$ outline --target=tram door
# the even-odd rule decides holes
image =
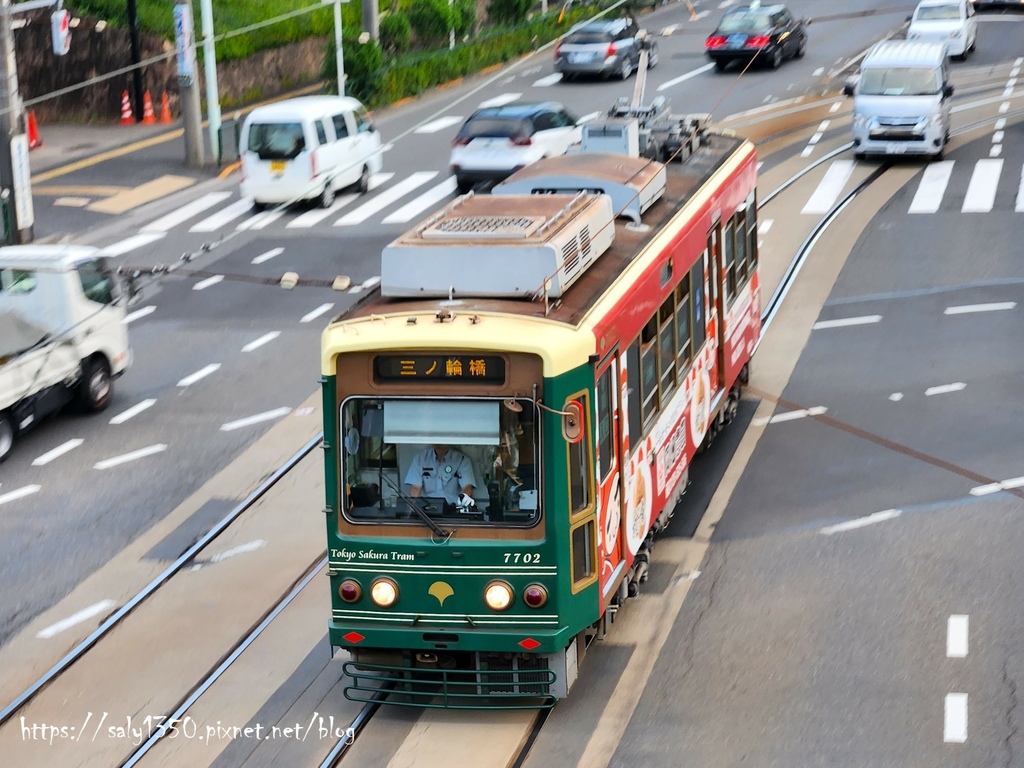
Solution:
[[[725,386],[726,364],[726,347],[724,335],[725,329],[725,314],[723,285],[722,256],[723,233],[721,219],[715,222],[708,234],[707,249],[707,256],[709,263],[708,297],[709,315],[715,319],[709,327],[709,332],[715,335],[717,343],[717,379],[712,383],[716,394]]]
[[[617,356],[613,355],[610,365],[596,378],[596,415],[597,479],[600,503],[599,520],[600,534],[600,583],[603,606],[613,595],[612,590],[622,573],[625,560],[623,528],[626,471],[623,461],[624,415],[620,401],[620,393],[626,385],[624,379],[625,373],[618,364]],[[639,440],[639,435],[631,435],[631,440]]]

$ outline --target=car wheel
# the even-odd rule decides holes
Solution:
[[[620,78],[624,81],[628,79],[632,73],[633,69],[630,61],[628,57],[623,60],[620,70],[619,74]]]
[[[783,64],[783,52],[781,47],[776,47],[771,56],[769,63],[772,69],[777,69]]]
[[[105,360],[101,358],[92,358],[83,363],[83,376],[78,385],[77,396],[79,405],[84,411],[93,412],[101,411],[108,405],[112,391],[112,381],[110,369]]]
[[[805,37],[800,40],[797,49],[794,55],[795,58],[799,59],[803,58],[806,52],[807,44],[807,38]]]
[[[563,72],[560,82],[571,82],[576,79],[575,75],[571,73]]]
[[[356,189],[359,194],[364,194],[368,193],[370,184],[370,172],[368,167],[364,166],[361,172],[359,179],[356,183]]]
[[[472,182],[466,179],[460,177],[456,177],[456,182],[458,193],[463,195],[469,193],[474,186]]]
[[[12,450],[14,441],[14,430],[13,423],[10,417],[7,413],[0,413],[0,464],[10,455]]]
[[[253,210],[258,213],[264,211],[268,207],[266,202],[255,200],[253,202]]]
[[[866,157],[865,153],[861,152],[854,152],[854,157],[856,161],[864,161]]]
[[[727,66],[727,62],[723,60],[716,60],[714,63],[716,72],[724,72]]]
[[[325,184],[324,188],[321,193],[318,200],[320,207],[326,209],[331,207],[335,199],[335,191],[332,182],[328,180]]]

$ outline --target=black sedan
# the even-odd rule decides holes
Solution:
[[[778,68],[786,58],[800,58],[805,54],[807,43],[806,26],[810,23],[810,19],[796,19],[784,5],[761,6],[753,3],[750,7],[739,7],[726,13],[716,29],[707,39],[705,45],[706,52],[715,64],[718,71],[723,71],[731,61],[749,62],[756,57],[756,62],[763,63],[773,68]]]

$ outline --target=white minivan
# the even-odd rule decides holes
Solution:
[[[947,47],[950,56],[964,58],[976,48],[977,28],[974,6],[966,0],[922,0],[911,17],[906,37],[909,41],[944,43]]]
[[[860,158],[870,154],[893,155],[924,155],[941,160],[950,137],[950,102],[954,90],[949,78],[947,48],[942,44],[891,40],[878,43],[869,51],[862,62],[857,83],[844,86],[844,92],[854,97],[852,128],[855,157]]]
[[[260,210],[268,205],[303,200],[316,200],[325,208],[332,204],[337,190],[353,185],[361,192],[367,192],[371,175],[380,171],[382,166],[381,139],[364,106],[355,98],[335,96],[306,96],[255,108],[245,119],[239,139],[242,178],[240,186],[241,196],[252,198],[255,209]]]

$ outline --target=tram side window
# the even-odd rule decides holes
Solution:
[[[661,401],[666,403],[676,384],[676,368],[675,364],[676,350],[675,327],[674,317],[675,309],[674,294],[670,294],[659,309],[659,361]]]
[[[603,479],[608,473],[612,467],[614,454],[614,432],[613,421],[615,408],[613,394],[613,373],[614,367],[609,367],[598,379],[596,388],[598,429],[597,435],[598,457],[598,477]]]
[[[736,252],[734,246],[734,238],[735,230],[734,225],[731,220],[725,227],[723,235],[723,267],[725,271],[725,304],[726,308],[730,307],[736,297],[737,279]]]
[[[751,200],[747,210],[746,222],[747,226],[748,257],[749,269],[751,276],[756,269],[757,261],[757,228],[756,201]]]
[[[704,307],[704,267],[706,255],[706,251],[703,257],[691,268],[690,275],[691,286],[692,318],[693,322],[692,331],[692,349],[694,355],[702,347],[706,339],[706,321]]]
[[[653,317],[644,327],[641,333],[640,355],[641,373],[642,419],[644,425],[647,425],[657,412],[659,407],[658,394],[657,337],[657,317]]]
[[[639,443],[642,433],[640,371],[640,343],[637,339],[631,344],[626,353],[627,365],[627,384],[628,388],[627,401],[628,427],[631,447],[635,448]]]
[[[741,211],[736,214],[736,231],[735,242],[737,273],[737,285],[741,286],[744,285],[748,277],[747,244],[746,219],[745,212]]]
[[[568,443],[570,505],[571,513],[576,514],[585,510],[591,505],[591,472],[592,464],[589,459],[588,450],[589,441],[586,434],[587,417],[589,406],[585,395],[581,395],[578,399],[583,407],[583,437],[574,443]]]
[[[572,559],[572,583],[577,585],[593,577],[595,573],[595,524],[592,519],[573,529],[571,535]]]
[[[691,277],[688,272],[675,290],[676,298],[676,310],[675,317],[677,346],[676,363],[678,380],[681,380],[692,359],[691,334]]]

